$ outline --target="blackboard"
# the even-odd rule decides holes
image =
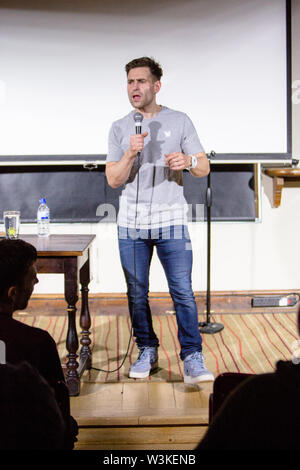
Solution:
[[[210,180],[211,194],[211,220],[216,221],[253,221],[257,218],[256,207],[256,202],[258,195],[257,183],[255,177],[255,165],[251,164],[215,164],[211,166]],[[184,172],[184,190],[186,199],[192,206],[192,220],[200,220],[195,209],[196,204],[204,204],[204,220],[206,220],[206,202],[207,178],[196,178],[188,173]]]
[[[0,209],[1,219],[4,210],[21,210],[21,222],[28,223],[36,221],[36,214],[40,198],[45,197],[50,208],[52,222],[65,223],[71,223],[112,222],[118,210],[119,197],[121,193],[121,188],[113,189],[108,185],[105,175],[105,165],[100,165],[95,169],[85,169],[82,165],[52,166],[42,166],[2,166],[0,172]],[[256,210],[255,164],[212,164],[211,169],[211,182],[212,198],[211,217],[213,221],[254,221],[257,215]],[[190,214],[190,220],[206,220],[206,200],[207,178],[195,178],[189,172],[184,171],[183,176],[185,197],[191,209]],[[197,210],[198,205],[204,205],[203,210]]]

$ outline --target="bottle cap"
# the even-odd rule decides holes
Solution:
[[[39,201],[40,204],[45,204],[46,203],[46,199],[45,198],[41,198]]]

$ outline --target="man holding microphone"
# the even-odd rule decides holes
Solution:
[[[187,169],[196,177],[206,176],[209,172],[209,163],[192,122],[186,114],[157,104],[156,96],[161,87],[162,70],[159,64],[149,57],[143,57],[130,62],[126,65],[128,98],[134,109],[129,114],[113,123],[110,130],[106,174],[109,185],[115,189],[123,185],[118,218],[118,232],[120,256],[127,285],[128,304],[139,354],[137,361],[130,367],[129,378],[145,378],[158,367],[158,351],[159,341],[153,329],[151,314],[148,300],[149,284],[149,272],[154,246],[167,278],[170,294],[174,303],[178,328],[178,337],[181,348],[180,356],[184,363],[184,383],[195,383],[214,380],[213,374],[206,369],[202,353],[202,340],[198,326],[198,313],[191,284],[192,254],[187,225],[187,204],[183,193],[182,170]],[[138,127],[142,126],[142,133],[134,133],[135,123]]]

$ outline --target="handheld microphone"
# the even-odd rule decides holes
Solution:
[[[134,114],[134,118],[135,124],[136,134],[141,134],[142,132],[142,128],[141,124],[143,120],[143,115],[141,113],[137,112]],[[137,157],[140,157],[141,152],[138,152]]]
[[[143,120],[143,115],[141,113],[137,112],[134,115],[135,126],[136,130],[136,134],[141,134],[142,132],[142,128],[141,124]]]

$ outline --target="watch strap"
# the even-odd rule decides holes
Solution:
[[[197,160],[196,156],[192,155],[188,155],[191,157],[191,164],[187,169],[189,170],[194,169],[197,165]]]

